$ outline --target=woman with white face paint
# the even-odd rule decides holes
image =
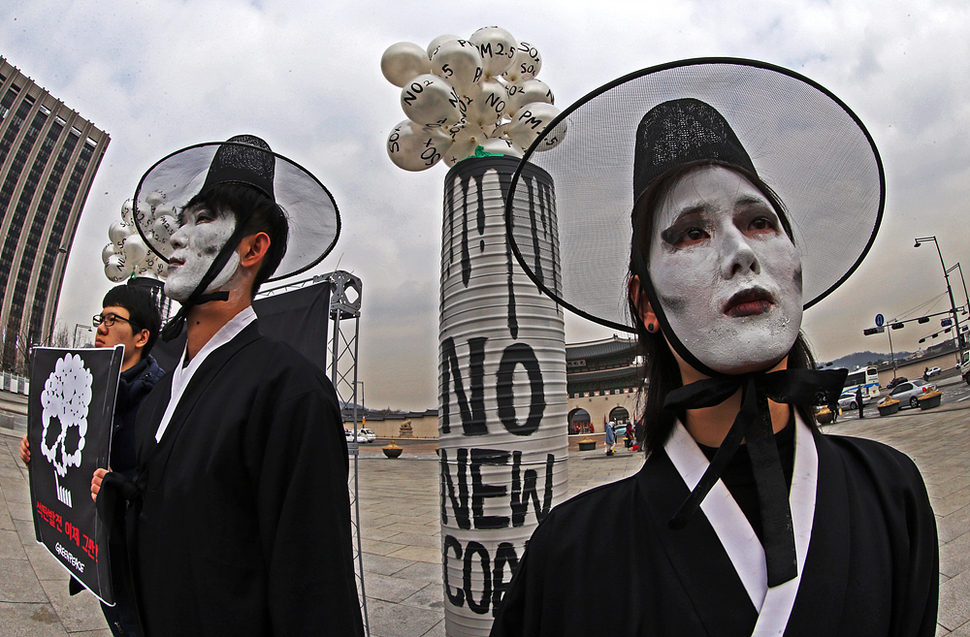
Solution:
[[[684,335],[685,345],[714,370],[729,373],[753,371],[768,361],[784,358],[798,334],[802,308],[800,259],[769,200],[742,175],[724,166],[708,165],[695,168],[673,186],[655,218],[650,240],[649,265],[660,302],[664,305],[672,330]]]
[[[536,283],[565,307],[604,325],[636,333],[644,360],[642,422],[637,433],[647,457],[638,475],[584,493],[555,508],[537,529],[500,606],[492,635],[934,635],[938,589],[938,554],[934,517],[918,470],[906,456],[876,442],[821,435],[812,409],[841,391],[845,371],[817,371],[800,329],[802,312],[837,287],[858,265],[871,244],[883,210],[883,175],[875,145],[856,117],[837,98],[809,80],[784,69],[746,60],[719,59],[677,62],[632,74],[596,91],[562,113],[569,132],[557,148],[523,158],[549,172],[555,182],[562,273],[534,267],[558,256],[533,252],[532,233],[542,231],[513,177],[508,203],[509,236],[521,264]],[[624,269],[602,266],[605,277],[625,287],[631,327],[615,308],[616,285],[589,284],[590,261],[576,255],[616,253],[626,241],[631,256]],[[619,612],[603,616],[576,602],[572,590],[609,590]],[[637,545],[633,560],[617,559],[610,546]],[[629,235],[617,230],[624,214],[632,221]],[[761,179],[768,174],[791,207]],[[839,234],[843,249],[831,250],[832,232]],[[632,155],[632,199],[619,193],[628,188]],[[563,136],[555,123],[545,133]],[[610,543],[599,541],[608,528]]]

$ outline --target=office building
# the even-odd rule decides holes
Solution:
[[[109,142],[110,137],[0,57],[0,331],[0,365],[4,371],[23,373],[30,346],[49,344],[66,264],[82,209],[96,172]]]

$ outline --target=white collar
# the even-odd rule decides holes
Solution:
[[[253,321],[257,318],[253,308],[249,305],[240,311],[213,335],[187,365],[183,366],[186,354],[185,348],[172,373],[172,384],[170,398],[155,435],[156,442],[160,441],[168,426],[185,389],[196,372],[208,355],[229,342]]]
[[[795,412],[795,457],[790,496],[797,560],[797,574],[795,578],[771,589],[767,588],[767,573],[763,548],[750,524],[722,481],[718,480],[702,503],[701,508],[720,540],[759,615],[753,636],[782,635],[787,625],[804,567],[813,526],[815,508],[818,471],[818,456],[812,432]],[[682,424],[678,421],[665,450],[690,491],[694,488],[710,463]]]

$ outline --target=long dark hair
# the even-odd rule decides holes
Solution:
[[[643,360],[641,389],[638,401],[642,416],[642,426],[637,428],[638,443],[648,453],[663,447],[669,437],[678,418],[684,419],[684,414],[663,409],[664,400],[669,392],[683,385],[678,364],[661,331],[648,332],[637,306],[646,301],[642,286],[638,301],[628,294],[628,309],[636,331],[641,356]],[[737,166],[710,160],[703,160],[679,165],[658,176],[637,198],[631,216],[633,231],[628,276],[639,276],[642,285],[648,284],[641,270],[649,260],[650,237],[652,236],[654,215],[676,184],[689,173],[703,166],[721,165],[741,175],[764,194],[778,214],[780,222],[788,237],[794,241],[783,203],[775,192],[753,172]],[[816,369],[816,363],[803,335],[800,331],[788,355],[788,369]],[[799,405],[795,407],[804,421],[814,428],[816,424],[813,406]]]

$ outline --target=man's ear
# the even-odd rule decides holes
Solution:
[[[240,262],[241,266],[248,268],[258,265],[263,258],[267,254],[271,241],[267,233],[263,232],[256,233],[245,237],[241,240],[239,248]]]
[[[134,346],[139,349],[140,349],[146,346],[148,342],[150,335],[150,331],[146,328],[144,328],[134,335],[135,337]]]
[[[646,295],[641,286],[638,275],[632,275],[628,282],[628,288],[630,297],[637,310],[638,315],[645,325],[657,324],[656,315]]]

